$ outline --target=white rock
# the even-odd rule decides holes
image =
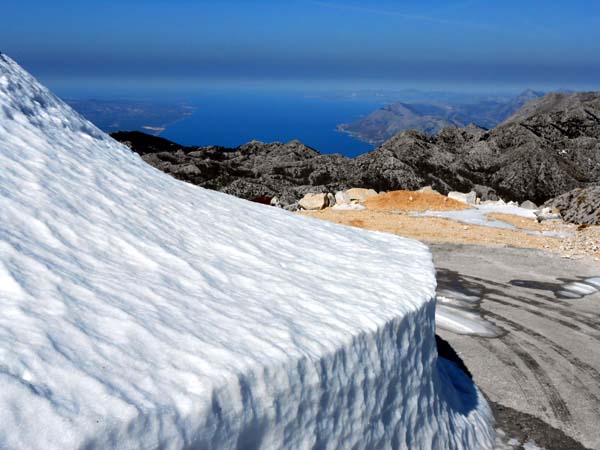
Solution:
[[[298,204],[299,208],[310,211],[313,210],[320,210],[326,208],[328,205],[329,200],[326,193],[308,193],[300,200]]]
[[[537,210],[538,208],[538,206],[534,203],[528,200],[522,202],[520,206],[522,208],[533,210]]]
[[[448,198],[454,199],[454,200],[468,204],[472,204],[472,205],[476,204],[477,197],[476,192],[472,191],[468,193],[463,193],[455,191],[452,191],[448,193]]]
[[[339,191],[335,193],[335,195],[336,205],[340,205],[349,204],[350,200],[344,191]]]
[[[345,191],[346,196],[350,202],[355,202],[364,203],[369,199],[373,197],[378,195],[376,191],[372,189],[356,188],[352,188]]]
[[[534,211],[534,213],[537,218],[538,222],[550,220],[559,220],[562,218],[560,212],[554,208],[545,207]]]
[[[416,192],[426,193],[430,193],[441,194],[431,186],[426,186],[421,188]]]

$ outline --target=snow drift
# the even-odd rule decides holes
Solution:
[[[313,220],[185,184],[159,172],[76,114],[6,56],[0,55],[0,412],[0,448],[7,449],[454,449],[490,447],[493,438],[489,408],[472,383],[451,363],[437,358],[434,337],[434,270],[428,250],[418,242]]]

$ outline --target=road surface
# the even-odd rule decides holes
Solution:
[[[570,283],[600,276],[600,263],[589,260],[572,260],[536,250],[445,244],[430,244],[438,272],[439,289],[461,289],[468,293],[481,294],[480,313],[487,319],[501,328],[501,335],[495,339],[461,335],[438,329],[438,334],[452,345],[473,375],[475,382],[491,401],[496,413],[499,427],[509,434],[516,433],[534,438],[538,444],[550,450],[574,450],[579,448],[571,438],[590,449],[600,449],[600,293],[596,291],[578,295],[568,290]],[[558,429],[564,433],[566,439],[560,440],[562,433],[554,434]]]

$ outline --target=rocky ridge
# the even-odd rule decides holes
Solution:
[[[578,188],[568,192],[548,201],[544,206],[558,209],[564,219],[569,222],[586,225],[600,225],[600,186],[593,186],[586,188]]]
[[[539,204],[574,189],[600,184],[600,93],[578,93],[574,94],[550,94],[527,104],[498,127],[488,130],[473,125],[463,128],[447,127],[434,136],[413,130],[401,132],[371,152],[351,159],[338,154],[323,154],[297,141],[285,143],[265,143],[254,141],[236,148],[211,147],[185,147],[160,138],[137,132],[121,132],[111,135],[141,155],[150,164],[182,180],[244,198],[268,203],[276,196],[282,206],[294,209],[305,193],[334,192],[352,187],[371,188],[379,192],[403,189],[415,190],[428,185],[445,194],[452,190],[464,192],[475,191],[482,200],[496,200],[499,196],[508,201],[532,201]]]
[[[353,122],[339,125],[338,130],[346,133],[360,140],[376,145],[383,143],[398,133],[410,129],[414,129],[432,136],[448,126],[464,127],[472,123],[485,128],[492,128],[508,118],[528,102],[545,94],[529,89],[517,96],[503,101],[485,99],[472,103],[459,104],[438,102],[424,103],[412,103],[396,102],[385,106]]]

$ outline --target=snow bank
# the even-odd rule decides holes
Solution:
[[[157,171],[73,112],[7,57],[0,54],[0,387],[0,448],[5,449],[399,449],[441,449],[490,448],[493,441],[490,411],[474,385],[452,364],[436,357],[434,335],[434,270],[428,250],[422,244],[386,234],[367,232],[298,216],[185,184]]]

